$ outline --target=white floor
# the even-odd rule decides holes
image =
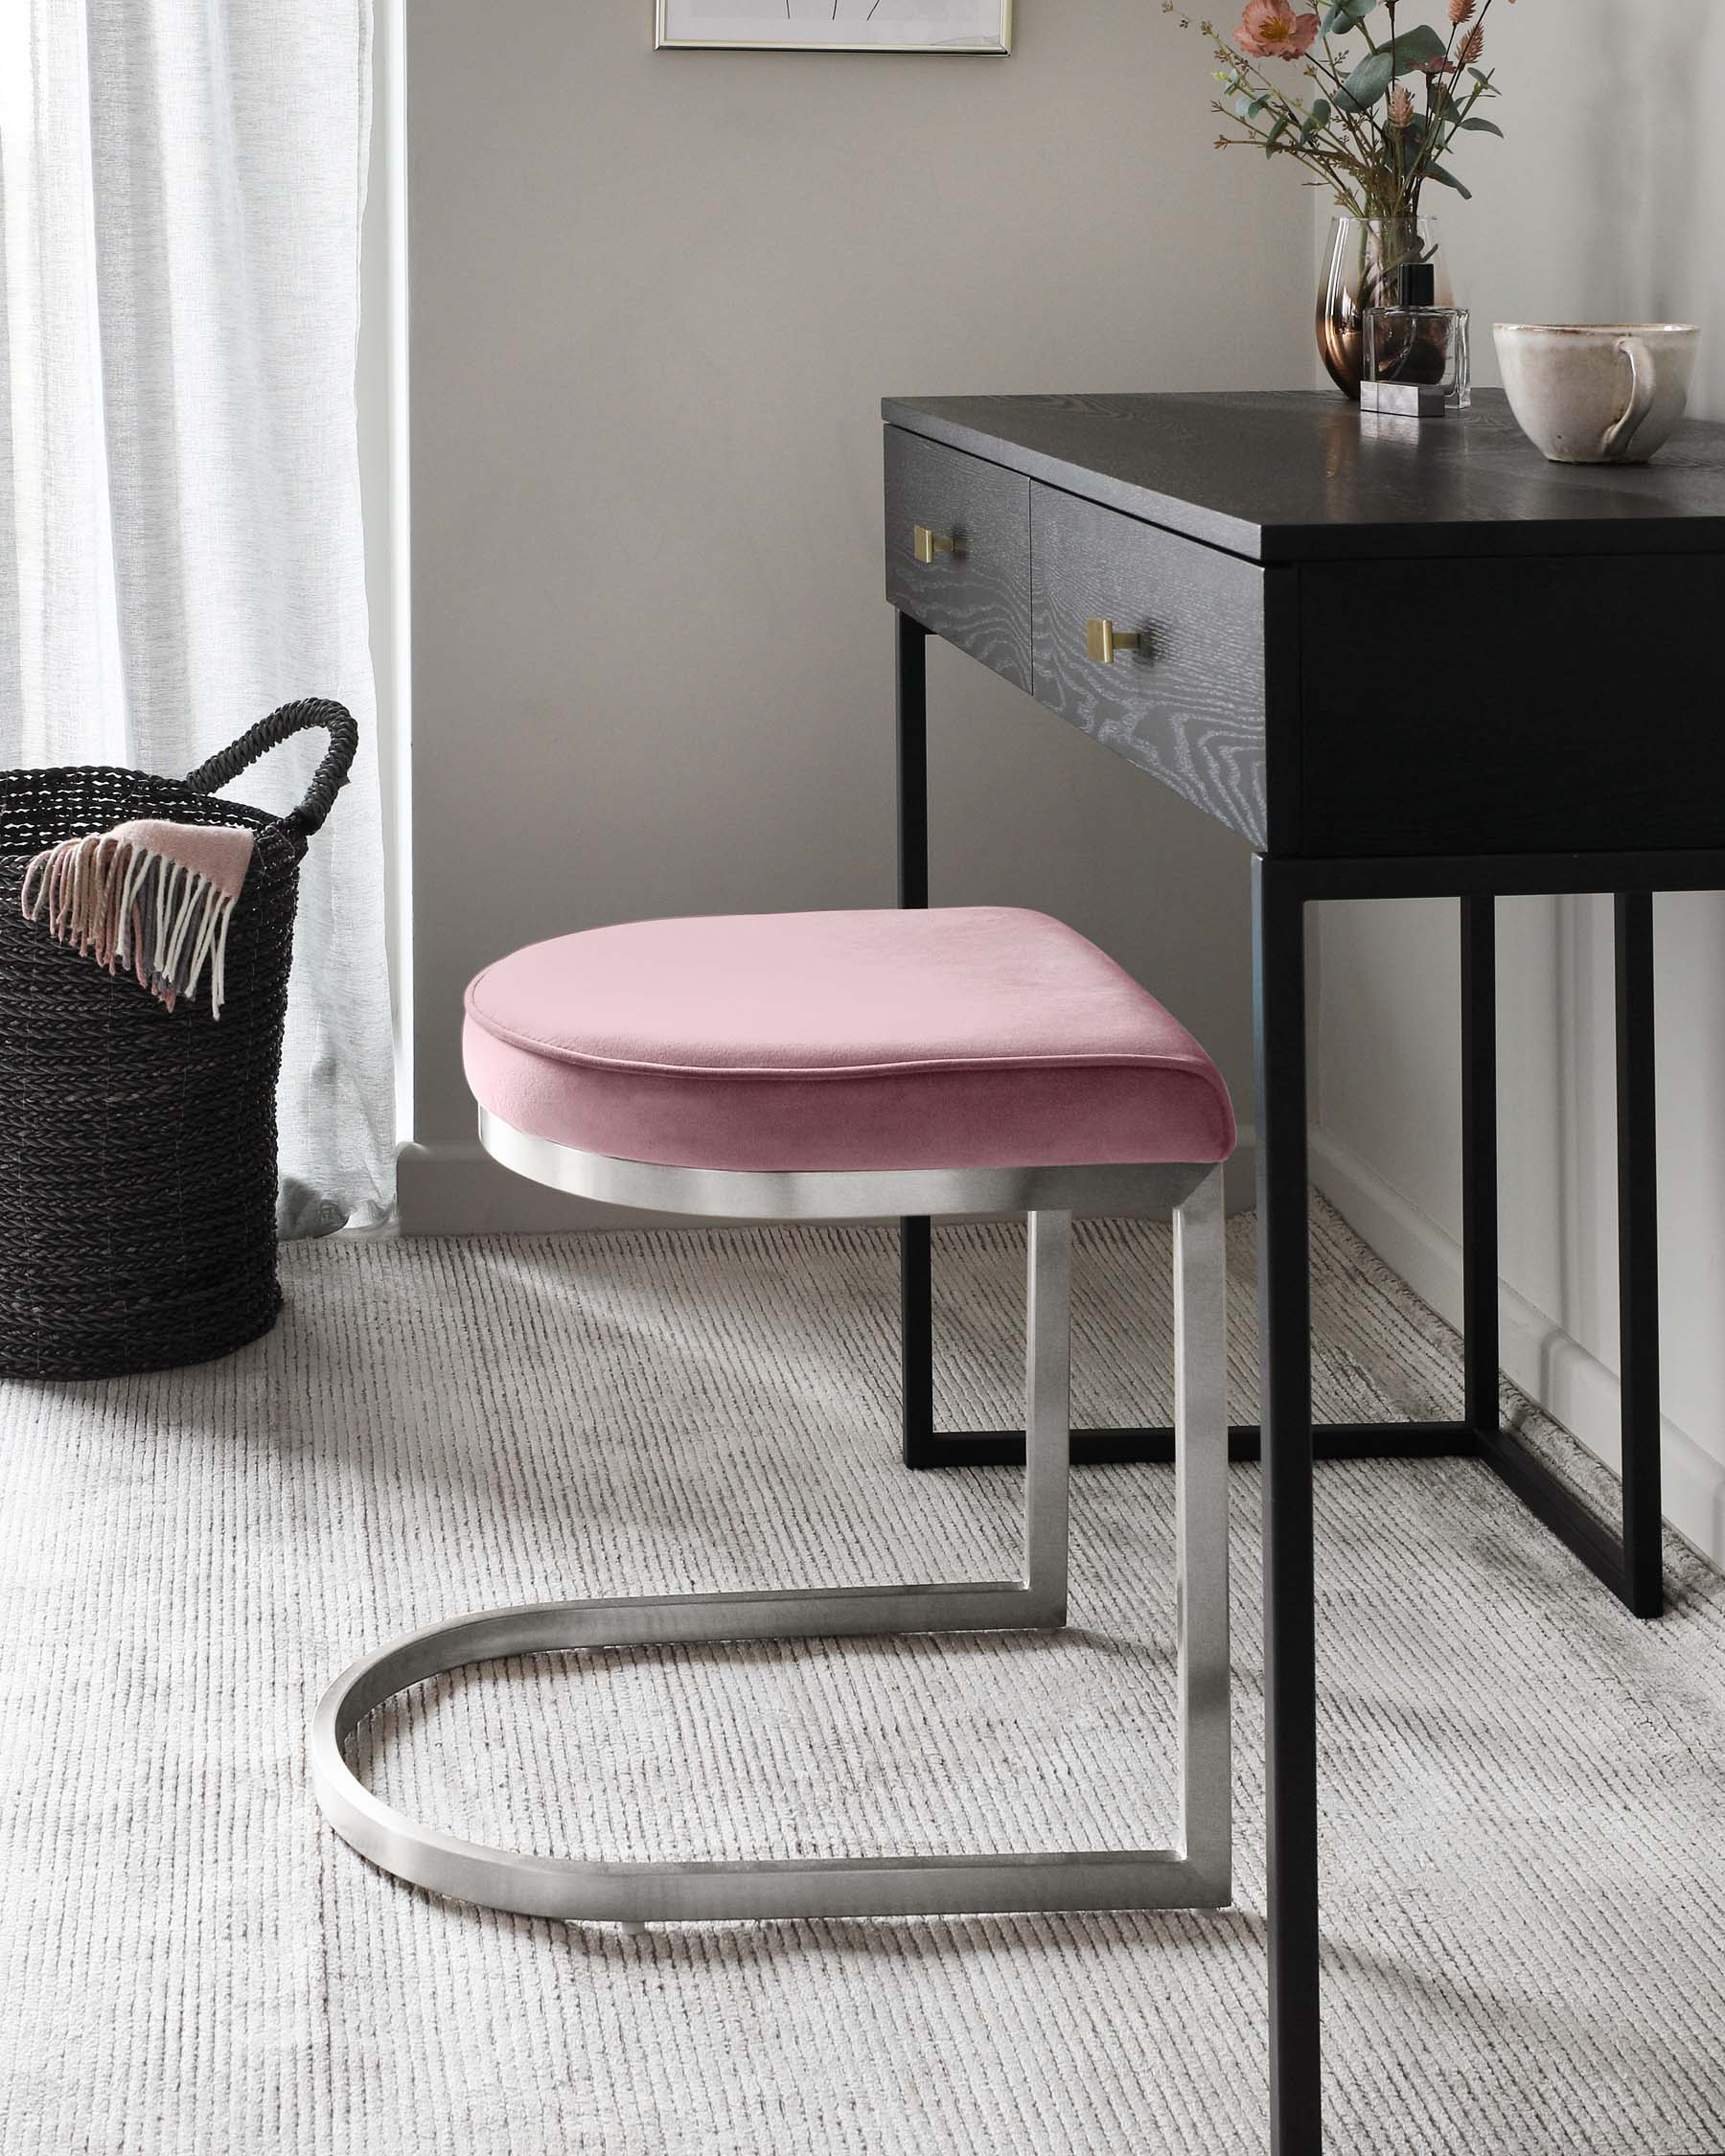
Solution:
[[[652,2156],[1251,2151],[1265,2145],[1256,1472],[1233,1472],[1241,1906],[1220,1916],[717,1928],[625,1937],[520,1922],[432,1901],[372,1872],[320,1828],[305,1788],[303,1726],[321,1685],[358,1649],[435,1615],[534,1595],[992,1571],[1012,1532],[1014,1475],[905,1476],[893,1462],[895,1275],[884,1236],[838,1233],[299,1247],[287,1255],[289,1312],[269,1342],[206,1369],[108,1385],[0,1387],[0,2151],[513,2156],[579,2149]],[[1332,2150],[1660,2156],[1725,2148],[1725,1583],[1673,1545],[1671,1617],[1638,1626],[1476,1466],[1441,1462],[1325,1467],[1319,1488],[1328,2089]],[[451,1827],[598,1854],[1022,1846],[1069,1836],[1127,1844],[1169,1820],[1168,1472],[1082,1472],[1074,1503],[1074,1630],[1065,1638],[648,1653],[478,1672],[383,1722],[369,1749],[378,1785]],[[1333,1418],[1454,1410],[1455,1342],[1324,1214],[1319,1224],[1321,1409]],[[1079,1397],[1085,1419],[1123,1422],[1164,1412],[1166,1238],[1118,1227],[1087,1230],[1081,1250]],[[1004,1421],[1014,1410],[1020,1291],[1008,1231],[977,1228],[942,1240],[942,1411],[953,1424]],[[1235,1227],[1237,1420],[1252,1405],[1249,1220]],[[1549,1428],[1538,1438],[1581,1478],[1598,1474]]]

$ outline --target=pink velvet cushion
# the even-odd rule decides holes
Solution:
[[[477,1101],[515,1128],[577,1149],[643,1161],[724,1169],[859,1169],[1223,1160],[1232,1150],[1236,1129],[1225,1082],[1198,1043],[1146,992],[1077,932],[1038,912],[982,906],[653,920],[570,934],[520,950],[485,969],[468,988],[463,1059]]]

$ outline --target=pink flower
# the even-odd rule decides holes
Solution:
[[[1291,60],[1304,56],[1314,44],[1319,29],[1319,16],[1314,12],[1296,16],[1290,0],[1248,0],[1242,22],[1233,36],[1241,52],[1255,58],[1278,57]]]
[[[1439,58],[1417,63],[1417,72],[1433,77],[1459,73],[1465,67],[1473,65],[1482,57],[1484,50],[1484,28],[1482,23],[1466,32],[1451,59]]]

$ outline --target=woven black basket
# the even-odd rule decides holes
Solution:
[[[270,1330],[282,1304],[276,1266],[276,1100],[300,862],[345,780],[358,742],[354,719],[340,704],[311,699],[284,706],[179,782],[111,767],[27,769],[0,773],[0,1376],[96,1377],[194,1363],[226,1353]],[[202,999],[169,1011],[128,975],[112,975],[21,915],[20,891],[28,861],[44,848],[135,818],[249,827],[256,846],[228,931],[225,1001],[218,1021]],[[332,741],[303,804],[283,818],[212,796],[268,749],[305,728],[327,728]]]

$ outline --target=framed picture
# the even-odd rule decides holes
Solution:
[[[1012,0],[657,0],[656,43],[659,48],[1003,54],[1011,50]]]

